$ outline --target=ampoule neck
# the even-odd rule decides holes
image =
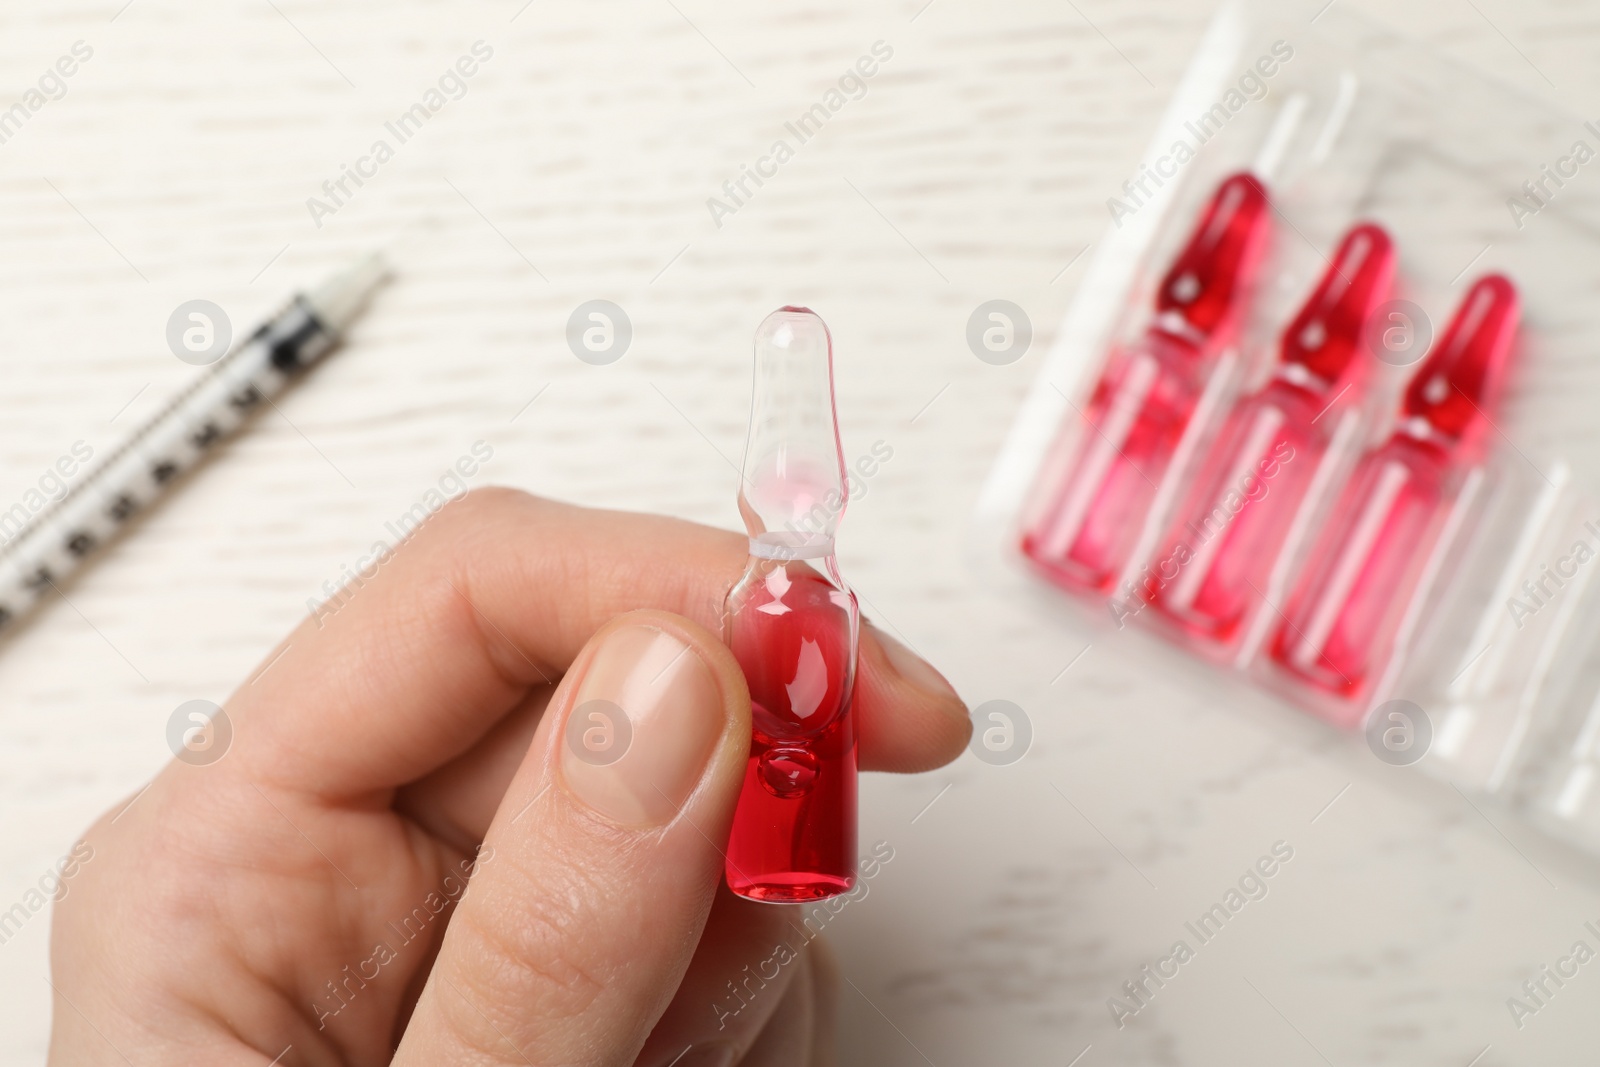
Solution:
[[[1393,438],[1433,451],[1447,458],[1461,450],[1463,442],[1460,436],[1445,432],[1424,417],[1410,416],[1402,419],[1394,430]]]
[[[783,531],[766,531],[750,536],[749,541],[749,554],[758,559],[786,561],[797,560],[818,560],[831,559],[835,554],[835,542],[831,536]]]

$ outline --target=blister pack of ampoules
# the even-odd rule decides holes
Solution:
[[[1153,657],[1188,655],[1349,732],[1364,731],[1381,756],[1409,762],[1517,808],[1543,828],[1600,853],[1600,504],[1594,491],[1600,458],[1571,385],[1600,341],[1600,163],[1600,127],[1554,111],[1336,5],[1308,24],[1261,0],[1237,0],[1217,14],[1135,172],[1107,198],[1108,225],[987,483],[975,525],[981,553],[1011,584],[1071,605],[1064,627],[1140,631]]]

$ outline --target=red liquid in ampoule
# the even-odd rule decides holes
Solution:
[[[854,882],[856,843],[856,737],[852,711],[856,610],[852,596],[804,562],[752,559],[750,569],[729,596],[728,642],[744,672],[752,696],[753,742],[727,851],[726,875],[730,888],[742,897],[775,902],[798,902],[830,897],[849,890]]]
[[[1214,460],[1201,475],[1200,509],[1191,510],[1158,554],[1142,592],[1166,615],[1194,634],[1221,645],[1234,641],[1249,610],[1264,594],[1268,576],[1328,442],[1312,423],[1325,403],[1324,399],[1278,381],[1234,411],[1220,437]]]
[[[1134,347],[1115,356],[1084,411],[1085,430],[1076,457],[1044,519],[1023,536],[1023,551],[1042,569],[1067,586],[1109,592],[1132,553],[1155,494],[1203,392],[1210,369],[1190,345],[1152,331]]]
[[[1341,499],[1338,532],[1327,537],[1299,600],[1293,604],[1273,648],[1273,657],[1301,677],[1330,692],[1353,696],[1365,691],[1391,614],[1414,586],[1445,513],[1445,483],[1451,456],[1434,443],[1398,434],[1362,461]]]

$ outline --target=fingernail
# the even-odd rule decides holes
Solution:
[[[666,824],[683,805],[702,776],[726,720],[720,688],[702,656],[675,635],[649,626],[628,625],[609,631],[595,653],[578,688],[563,732],[561,766],[569,791],[598,813],[620,824],[643,827]]]
[[[933,667],[903,644],[874,625],[869,623],[890,664],[903,679],[915,687],[933,695],[943,698],[960,699],[953,686]]]

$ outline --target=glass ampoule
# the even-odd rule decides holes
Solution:
[[[752,701],[753,743],[727,849],[726,878],[732,891],[747,898],[778,903],[817,900],[849,891],[855,880],[857,780],[856,734],[852,708],[860,619],[855,597],[840,578],[833,540],[848,500],[848,485],[837,426],[832,374],[831,336],[822,319],[809,309],[786,306],[766,317],[755,334],[753,399],[738,501],[750,537],[747,569],[726,597],[724,637],[744,671]]]
[[[1217,357],[1236,337],[1241,305],[1253,279],[1271,222],[1267,190],[1254,175],[1241,171],[1222,182],[1158,289],[1154,320],[1138,342],[1113,354],[1082,415],[1085,422],[1059,467],[1061,474],[1044,487],[1045,504],[1023,534],[1021,549],[1034,565],[1058,584],[1081,591],[1111,592],[1131,558],[1160,485],[1214,370]]]
[[[1484,430],[1514,340],[1519,318],[1519,296],[1509,279],[1495,273],[1479,279],[1467,293],[1443,335],[1407,387],[1393,435],[1362,459],[1339,498],[1333,517],[1315,548],[1272,645],[1271,656],[1289,674],[1349,701],[1351,726],[1359,721],[1365,697],[1434,550],[1464,475],[1480,463]]]
[[[1140,592],[1188,635],[1218,648],[1240,640],[1246,619],[1264,608],[1270,577],[1308,489],[1326,453],[1339,411],[1355,403],[1366,368],[1361,353],[1368,316],[1390,293],[1395,270],[1394,244],[1383,228],[1367,222],[1352,228],[1342,239],[1324,275],[1281,336],[1278,361],[1269,384],[1237,404],[1199,468],[1195,490],[1179,513],[1180,519],[1168,533]]]

